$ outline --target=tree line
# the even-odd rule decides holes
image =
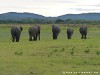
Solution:
[[[98,20],[81,20],[83,19],[78,20],[68,19],[64,20],[60,19],[27,19],[13,20],[8,19],[6,20],[0,20],[0,24],[15,24],[13,23],[22,24],[94,24],[92,25],[97,24],[95,25],[100,24],[100,20],[96,21]]]

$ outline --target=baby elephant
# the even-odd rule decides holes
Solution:
[[[81,39],[86,39],[87,33],[87,27],[80,27],[80,29],[79,30],[81,35],[82,35]]]
[[[20,38],[21,32],[23,29],[23,28],[18,26],[15,26],[11,27],[11,29],[12,40],[14,43],[16,39],[16,43],[17,41],[18,43]]]
[[[57,39],[58,36],[60,32],[61,31],[59,26],[53,25],[52,26],[53,39]]]
[[[38,36],[40,41],[40,26],[33,26],[29,28],[29,41],[37,41],[37,38]]]
[[[67,30],[67,38],[70,39],[71,39],[71,37],[73,33],[73,29],[69,28]]]

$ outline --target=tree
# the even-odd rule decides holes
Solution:
[[[60,19],[58,19],[54,22],[57,24],[58,24],[61,23],[59,24],[64,23],[64,20]]]

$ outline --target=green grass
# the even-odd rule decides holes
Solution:
[[[62,26],[61,28],[61,32],[57,40],[53,40],[52,37],[51,25],[42,25],[41,28],[41,40],[39,41],[35,41],[29,42],[28,37],[29,39],[28,31],[28,27],[29,29],[30,25],[22,25],[24,30],[22,31],[21,35],[20,42],[16,43],[13,43],[11,40],[10,27],[13,25],[0,25],[0,75],[65,75],[61,72],[99,72],[100,75],[100,28],[96,28],[93,26],[88,27],[88,35],[86,40],[82,40],[79,32],[79,27],[71,27],[74,29],[74,33],[71,40],[68,40],[66,36],[66,30],[67,26]],[[64,74],[67,75],[96,75],[98,74],[79,74],[75,73],[77,74]]]

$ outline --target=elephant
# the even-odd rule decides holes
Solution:
[[[37,41],[37,38],[38,36],[40,41],[40,26],[33,26],[29,28],[29,41]]]
[[[87,27],[80,27],[79,32],[80,30],[81,38],[82,39],[86,39],[87,37],[86,38],[87,34]]]
[[[52,25],[52,27],[53,39],[57,39],[58,36],[61,30],[59,26],[55,25]]]
[[[21,32],[23,29],[22,27],[18,26],[15,26],[11,27],[11,32],[12,38],[12,42],[15,42],[16,39],[16,43],[17,41],[18,43],[20,38]]]
[[[67,38],[70,39],[71,39],[71,37],[73,34],[73,29],[69,28],[67,30]]]

